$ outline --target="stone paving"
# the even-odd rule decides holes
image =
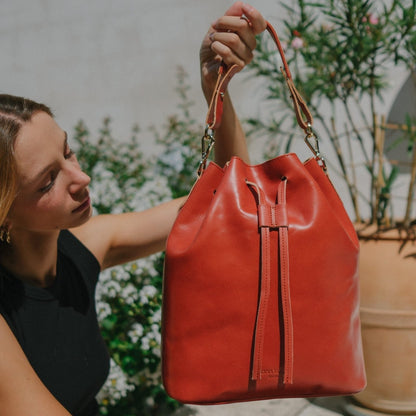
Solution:
[[[288,399],[261,401],[209,406],[186,406],[179,411],[175,416],[268,416],[334,416],[347,415],[345,408],[349,403],[349,399],[340,397],[342,398],[321,398],[309,400],[303,399]]]

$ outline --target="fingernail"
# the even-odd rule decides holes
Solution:
[[[209,38],[212,43],[214,39],[214,32],[212,32],[209,34]]]

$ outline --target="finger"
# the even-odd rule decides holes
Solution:
[[[224,14],[227,16],[236,16],[241,17],[244,13],[243,9],[244,5],[245,4],[241,1],[236,1],[236,2],[232,4],[232,5]]]
[[[228,60],[233,59],[232,55],[235,55],[235,63],[241,65],[241,63],[246,64],[250,62],[253,57],[252,48],[248,47],[240,38],[239,34],[232,32],[231,33],[225,32],[214,32],[209,36],[212,42],[211,49],[218,53],[223,53],[227,50],[216,43],[219,43],[227,48],[231,51],[226,53]],[[225,62],[228,64],[230,62]]]
[[[214,29],[221,32],[233,32],[239,35],[241,39],[252,51],[256,46],[256,40],[254,32],[252,29],[251,25],[247,20],[240,17],[228,16],[223,16],[214,23],[213,27]]]
[[[211,48],[214,53],[218,55],[217,56],[221,57],[222,61],[228,66],[235,64],[241,67],[242,69],[245,65],[247,63],[243,60],[237,55],[226,45],[220,42],[216,41],[212,43]]]
[[[258,34],[262,32],[266,29],[266,21],[259,11],[252,6],[246,3],[240,1],[236,1],[225,13],[226,16],[235,16],[242,17],[243,15],[247,18],[251,25],[252,29],[255,34]]]
[[[243,4],[243,9],[244,15],[248,20],[250,23],[255,34],[259,34],[265,30],[267,25],[266,21],[259,11],[250,5],[248,4]]]

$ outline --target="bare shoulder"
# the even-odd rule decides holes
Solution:
[[[0,415],[17,416],[25,415],[40,416],[71,416],[58,401],[53,396],[42,383],[31,366],[19,344],[2,315],[0,313]]]
[[[101,266],[110,247],[115,227],[114,220],[114,215],[107,214],[109,215],[97,215],[92,217],[84,224],[70,230],[91,252],[96,258]]]

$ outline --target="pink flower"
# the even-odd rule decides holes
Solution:
[[[372,14],[370,14],[368,19],[369,23],[373,25],[377,25],[379,22],[379,21],[378,17]]]
[[[304,45],[304,44],[303,40],[299,37],[294,37],[294,38],[291,43],[292,48],[295,49],[299,49],[303,47]]]

